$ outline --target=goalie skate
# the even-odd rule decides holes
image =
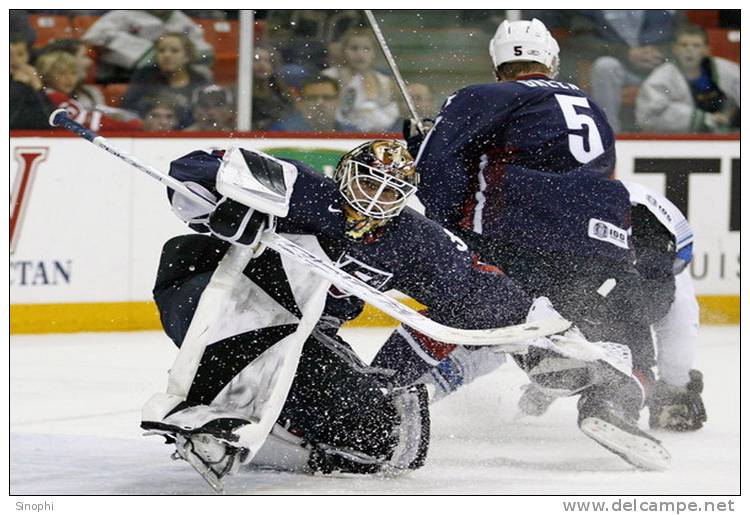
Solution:
[[[171,458],[185,460],[199,473],[216,493],[224,493],[223,477],[236,471],[248,455],[248,450],[230,446],[209,434],[202,433],[187,436],[179,434],[174,436],[175,440],[176,450]]]

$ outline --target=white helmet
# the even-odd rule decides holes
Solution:
[[[540,63],[548,67],[553,78],[557,75],[559,64],[559,46],[544,24],[535,18],[530,21],[503,21],[498,28],[495,35],[490,42],[489,49],[495,68],[505,63],[523,61],[531,61]]]

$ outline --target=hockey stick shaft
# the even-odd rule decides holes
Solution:
[[[369,22],[378,44],[395,79],[400,92],[412,117],[416,122],[417,128],[421,135],[426,133],[425,129],[422,122],[422,118],[417,111],[413,100],[408,92],[404,81],[397,66],[394,58],[388,46],[379,24],[371,10],[365,9],[364,12]]]
[[[400,322],[440,342],[469,346],[502,345],[509,351],[523,350],[528,346],[524,342],[563,331],[570,327],[570,323],[563,319],[553,318],[536,322],[491,329],[464,330],[443,325],[432,320],[328,262],[318,257],[285,238],[272,232],[265,232],[261,241],[270,248],[305,264],[317,274],[330,281],[342,290],[354,295],[376,307]],[[120,150],[93,131],[87,129],[68,117],[64,109],[54,112],[50,118],[51,125],[65,128],[79,135],[172,189],[213,209],[214,204],[205,199],[176,180],[154,168],[142,163],[136,158]]]
[[[200,196],[179,181],[154,168],[143,163],[133,156],[109,143],[107,139],[70,118],[65,108],[53,111],[49,119],[50,125],[67,129],[122,160],[173,190],[191,198],[206,208],[212,210],[216,206],[210,201]]]

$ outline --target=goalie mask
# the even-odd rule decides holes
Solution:
[[[369,219],[385,220],[398,216],[416,190],[419,179],[413,159],[406,147],[401,142],[386,140],[376,140],[361,145],[343,156],[340,161],[335,172],[334,178],[339,184],[339,190],[349,205],[361,215]]]

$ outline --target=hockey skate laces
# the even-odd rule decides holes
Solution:
[[[350,161],[345,164],[343,179],[339,188],[341,193],[350,205],[360,213],[371,218],[384,219],[395,217],[400,213],[417,188],[404,180],[374,167],[355,161]],[[385,198],[389,192],[395,195],[393,200]]]

